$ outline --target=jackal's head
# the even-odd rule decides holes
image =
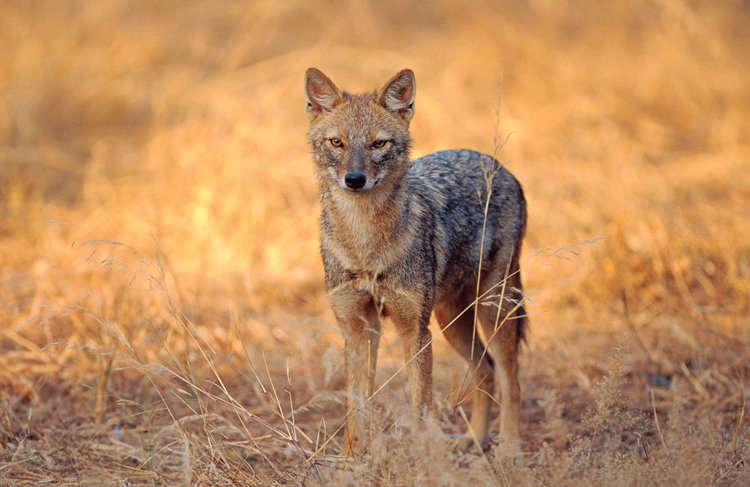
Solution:
[[[305,82],[307,109],[310,120],[309,136],[314,158],[322,183],[329,187],[333,186],[352,193],[368,191],[379,185],[383,187],[402,179],[409,170],[409,123],[414,114],[415,80],[413,72],[407,69],[396,74],[380,91],[354,95],[341,91],[323,72],[311,67],[306,73]]]

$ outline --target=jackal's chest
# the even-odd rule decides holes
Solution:
[[[322,216],[321,236],[324,261],[329,261],[331,269],[325,271],[340,275],[329,280],[337,283],[356,278],[356,287],[372,295],[375,303],[383,300],[383,279],[389,282],[388,286],[397,287],[402,284],[399,269],[407,268],[408,254],[415,241],[416,236],[413,225],[404,224],[409,220],[403,218],[403,212],[381,203],[381,210],[375,210],[366,205],[364,201],[356,204],[348,199],[339,200],[333,198],[326,207]],[[402,208],[403,204],[395,206]]]
[[[345,238],[335,235],[324,237],[325,246],[335,260],[346,270],[362,277],[363,282],[371,280],[375,283],[375,278],[395,264],[402,255],[398,246],[384,240],[382,235],[360,232],[348,234]]]

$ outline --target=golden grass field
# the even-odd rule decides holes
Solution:
[[[383,2],[18,1],[0,5],[0,485],[422,485],[748,485],[750,481],[750,123],[750,6],[746,1],[690,2],[667,0],[620,2],[571,1]],[[512,459],[453,451],[451,436],[466,429],[466,366],[435,331],[435,393],[438,415],[424,425],[411,422],[399,343],[389,326],[381,346],[377,384],[393,379],[375,398],[378,432],[367,459],[346,459],[341,453],[343,343],[325,298],[317,238],[318,190],[307,142],[302,78],[307,67],[317,66],[350,91],[378,88],[399,69],[412,67],[418,81],[413,156],[461,146],[492,153],[498,137],[510,136],[499,156],[525,186],[530,219],[522,264],[529,300],[530,334],[521,359],[523,456]]]

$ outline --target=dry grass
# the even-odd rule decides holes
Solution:
[[[538,485],[738,485],[750,482],[747,398],[750,385],[750,165],[750,11],[745,1],[533,2],[459,4],[452,2],[124,2],[4,2],[0,9],[0,387],[0,485],[275,485]],[[367,461],[340,457],[341,340],[322,291],[322,268],[317,253],[317,188],[306,142],[301,77],[310,64],[321,68],[349,89],[373,88],[404,66],[415,70],[419,87],[413,128],[416,156],[443,148],[468,147],[493,152],[498,81],[504,79],[500,132],[512,134],[501,155],[525,186],[531,214],[523,271],[531,299],[531,336],[522,358],[524,456],[513,461],[452,451],[449,435],[465,429],[465,365],[436,337],[436,395],[441,415],[425,425],[413,424],[406,411],[407,386],[401,373],[374,399],[381,433]],[[380,384],[400,367],[400,349],[389,331],[381,348]]]

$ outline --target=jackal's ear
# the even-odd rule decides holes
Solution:
[[[342,97],[341,92],[329,78],[319,70],[315,68],[309,68],[306,73],[305,78],[305,91],[307,112],[312,119],[323,111],[330,111],[341,101]]]
[[[406,122],[410,121],[414,114],[414,103],[416,91],[416,84],[414,74],[410,69],[404,69],[398,73],[384,85],[379,95],[379,102],[386,108],[391,111],[400,115]]]

